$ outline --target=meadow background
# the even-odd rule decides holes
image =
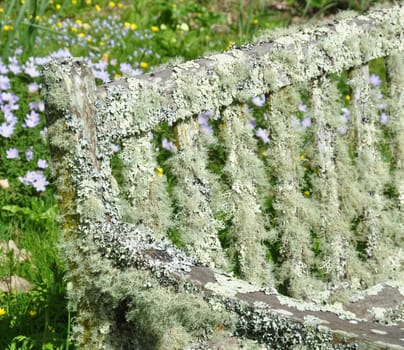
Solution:
[[[40,95],[40,70],[42,65],[55,57],[78,56],[85,57],[91,65],[99,84],[123,77],[140,75],[172,61],[193,59],[205,53],[222,51],[251,40],[260,31],[302,22],[315,21],[325,16],[331,16],[343,9],[365,10],[375,2],[371,0],[330,1],[326,0],[289,0],[285,1],[231,0],[220,1],[202,0],[113,1],[99,0],[0,0],[0,271],[0,349],[74,349],[69,340],[69,329],[74,316],[68,310],[65,296],[64,265],[58,253],[59,230],[58,225],[58,210],[50,165],[50,157],[47,145],[43,102]]]

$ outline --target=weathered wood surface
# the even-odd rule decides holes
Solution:
[[[191,61],[153,73],[138,77],[125,79],[99,87],[97,93],[100,99],[97,103],[109,127],[110,138],[119,138],[150,130],[161,121],[165,120],[173,123],[178,120],[188,118],[205,111],[218,110],[236,101],[245,102],[263,93],[274,92],[285,86],[301,82],[307,82],[329,73],[339,73],[350,68],[363,64],[374,58],[385,57],[395,51],[402,51],[404,47],[404,6],[397,6],[390,9],[378,10],[367,15],[331,23],[315,28],[309,28],[287,36],[254,45],[234,49],[230,51]]]
[[[67,259],[72,287],[69,291],[73,310],[78,312],[74,339],[81,348],[127,349],[131,338],[139,336],[135,321],[128,322],[131,307],[137,300],[136,290],[148,290],[148,284],[161,287],[168,299],[177,293],[181,295],[195,295],[195,302],[218,308],[227,317],[236,317],[236,326],[227,332],[216,329],[213,334],[194,338],[194,348],[218,348],[212,341],[218,333],[237,348],[244,339],[252,339],[269,348],[281,349],[303,347],[310,349],[354,348],[369,349],[404,349],[404,324],[402,319],[387,325],[377,322],[377,313],[397,310],[404,301],[402,286],[397,282],[381,284],[345,304],[319,305],[285,297],[270,288],[266,289],[235,278],[221,271],[201,265],[164,239],[158,239],[152,231],[122,221],[110,164],[111,142],[148,131],[163,120],[174,122],[185,119],[201,112],[228,106],[235,101],[246,101],[259,94],[276,91],[285,86],[364,64],[372,58],[390,56],[401,57],[404,46],[404,16],[403,5],[387,10],[378,10],[367,16],[346,20],[271,41],[190,62],[142,77],[112,83],[96,89],[93,78],[85,64],[75,59],[53,62],[44,68],[43,81],[56,182],[60,198],[64,236],[64,249]],[[402,97],[398,89],[404,83],[395,77],[394,93]],[[150,282],[138,285],[136,279],[142,277]],[[170,306],[158,305],[163,313]],[[174,325],[166,334],[173,334]]]

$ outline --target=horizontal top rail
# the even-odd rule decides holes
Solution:
[[[404,6],[400,5],[389,9],[379,9],[371,12],[365,16],[360,16],[309,29],[304,29],[298,32],[252,46],[246,46],[184,63],[139,77],[124,79],[98,87],[97,109],[101,112],[99,118],[108,125],[107,135],[117,138],[148,131],[162,121],[175,122],[206,111],[216,111],[235,102],[245,102],[258,95],[276,91],[290,84],[310,81],[324,74],[336,73],[364,64],[373,59],[388,56],[391,52],[404,50]]]

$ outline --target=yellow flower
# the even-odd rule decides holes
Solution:
[[[158,176],[163,176],[164,170],[163,172],[163,168],[159,167],[157,169],[156,167],[156,172]]]
[[[259,23],[258,19],[254,19],[252,22],[253,25],[257,25]]]
[[[0,13],[3,13],[4,11],[4,10],[1,6],[0,8]]]
[[[228,46],[227,49],[230,50],[235,43],[235,42],[231,40],[228,42]]]
[[[101,60],[105,62],[108,62],[109,54],[108,52],[104,52],[102,55]]]
[[[128,22],[124,22],[125,29],[126,28],[130,28],[131,24]]]
[[[301,154],[300,156],[300,160],[305,160],[305,158],[304,154]]]
[[[84,38],[85,36],[85,34],[81,32],[81,33],[78,34],[79,37]]]
[[[59,28],[62,27],[62,22],[57,22],[56,24]]]
[[[20,0],[20,4],[23,5],[25,2],[25,0]]]
[[[123,76],[121,74],[117,73],[116,72],[115,77],[117,79],[119,79]]]
[[[60,10],[61,9],[61,5],[60,4],[56,4],[55,6],[56,10]]]
[[[89,37],[86,39],[88,43],[91,43],[92,42],[92,38],[90,37]]]
[[[116,5],[117,4],[113,1],[110,1],[108,4],[108,5],[110,8],[114,8]]]
[[[147,69],[149,65],[147,65],[149,64],[145,62],[141,62],[140,65],[141,68],[143,69]]]
[[[87,5],[91,5],[92,4],[92,0],[85,0],[86,4]]]
[[[75,23],[80,26],[82,25],[82,20],[78,19],[77,20],[76,18]]]
[[[310,191],[306,191],[308,190],[304,191],[304,195],[307,197],[310,197],[311,194]]]
[[[348,102],[351,100],[351,96],[350,95],[346,95],[345,98]]]
[[[99,12],[101,11],[101,7],[97,4],[95,6],[96,11]]]
[[[31,317],[35,317],[37,315],[37,311],[33,310],[29,310],[29,312],[28,312]]]
[[[137,30],[138,28],[138,26],[137,25],[133,23],[133,24],[130,25],[130,28],[133,30]]]
[[[79,30],[75,27],[71,27],[71,31],[75,33]]]
[[[71,1],[73,5],[76,5],[77,4],[77,0],[73,0]]]
[[[118,5],[118,8],[123,8],[123,4],[122,3],[118,3],[117,7]]]
[[[157,26],[152,26],[151,29],[152,32],[158,32],[159,31],[159,27]]]
[[[12,25],[5,25],[4,24],[3,29],[5,32],[10,31],[14,29]]]
[[[4,308],[0,308],[0,316],[2,316],[6,314],[7,314],[7,312]]]
[[[100,46],[105,46],[105,42],[101,41],[99,43]]]
[[[174,9],[178,8],[177,7],[177,6],[174,2],[172,5],[173,10]]]

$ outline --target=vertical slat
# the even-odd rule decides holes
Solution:
[[[232,248],[238,264],[237,268],[242,277],[265,285],[273,284],[272,266],[266,257],[263,241],[269,238],[266,228],[262,204],[263,200],[261,193],[268,192],[269,184],[262,161],[258,157],[256,152],[257,142],[253,136],[253,132],[249,124],[251,116],[246,108],[239,106],[232,106],[227,108],[223,114],[224,127],[223,132],[224,144],[227,154],[227,159],[224,171],[230,182],[230,188],[228,192],[228,209],[232,224],[230,230],[230,234],[236,244]]]
[[[317,198],[320,217],[318,232],[320,240],[320,260],[319,265],[323,273],[336,285],[353,278],[357,279],[359,275],[358,269],[361,265],[357,256],[355,239],[350,231],[351,221],[353,217],[352,212],[344,208],[344,201],[354,190],[347,194],[347,187],[351,188],[353,178],[355,174],[349,155],[346,133],[340,131],[341,125],[339,118],[341,108],[340,97],[336,82],[332,82],[329,78],[324,77],[313,83],[312,98],[313,111],[316,119],[315,139],[316,145],[316,158],[318,178],[314,182],[316,187],[314,191]],[[343,125],[344,129],[349,125]]]
[[[141,137],[135,137],[125,140],[122,145],[122,150],[119,156],[123,164],[123,182],[121,192],[121,208],[124,220],[146,227],[154,232],[157,238],[161,238],[167,235],[167,231],[172,224],[172,212],[170,199],[166,190],[167,185],[165,175],[158,171],[158,165],[154,148],[149,136],[146,135]]]
[[[393,52],[386,60],[387,75],[389,102],[389,109],[390,119],[387,125],[391,139],[392,151],[393,157],[392,162],[391,181],[397,195],[397,211],[390,210],[393,215],[391,222],[394,226],[395,232],[390,232],[390,239],[395,242],[393,250],[388,263],[391,268],[396,270],[398,277],[402,272],[404,251],[403,246],[404,218],[404,124],[404,52]]]
[[[281,244],[280,255],[279,282],[283,284],[294,297],[304,297],[317,298],[317,291],[322,288],[316,280],[310,277],[310,268],[314,263],[314,254],[311,248],[312,244],[311,232],[313,227],[319,220],[318,212],[312,199],[304,196],[300,187],[300,182],[303,177],[304,171],[300,158],[301,152],[302,137],[292,124],[292,117],[300,101],[300,94],[296,87],[290,86],[271,96],[269,121],[272,134],[272,138],[269,155],[269,161],[273,177],[277,179],[274,186],[275,200],[274,207],[276,211],[276,217],[274,221],[274,226]]]
[[[379,144],[382,137],[379,118],[376,108],[375,98],[369,83],[369,69],[366,64],[352,71],[350,83],[353,90],[353,116],[355,121],[356,141],[356,150],[357,154],[355,159],[358,175],[359,203],[357,234],[360,240],[365,242],[364,252],[362,252],[366,257],[369,275],[365,282],[370,284],[379,279],[391,277],[393,272],[389,260],[394,251],[389,237],[392,233],[389,229],[391,217],[389,211],[390,204],[384,196],[384,191],[390,179],[389,164],[383,161],[379,148]]]
[[[180,233],[181,240],[185,243],[185,249],[202,263],[212,266],[223,268],[227,265],[224,252],[221,247],[217,232],[224,227],[223,223],[215,217],[215,204],[221,201],[221,190],[217,177],[207,169],[208,157],[208,146],[212,139],[202,133],[196,120],[191,120],[178,124],[175,128],[177,139],[178,152],[168,160],[169,167],[177,182],[172,193],[178,212],[175,216],[175,227]]]
[[[390,131],[392,139],[391,141],[394,145],[393,149],[394,157],[394,161],[393,182],[398,194],[399,209],[404,216],[404,209],[404,127],[404,52],[395,52],[386,59],[386,63],[388,83],[389,95],[390,100],[389,104],[390,112],[390,120],[387,125]]]

